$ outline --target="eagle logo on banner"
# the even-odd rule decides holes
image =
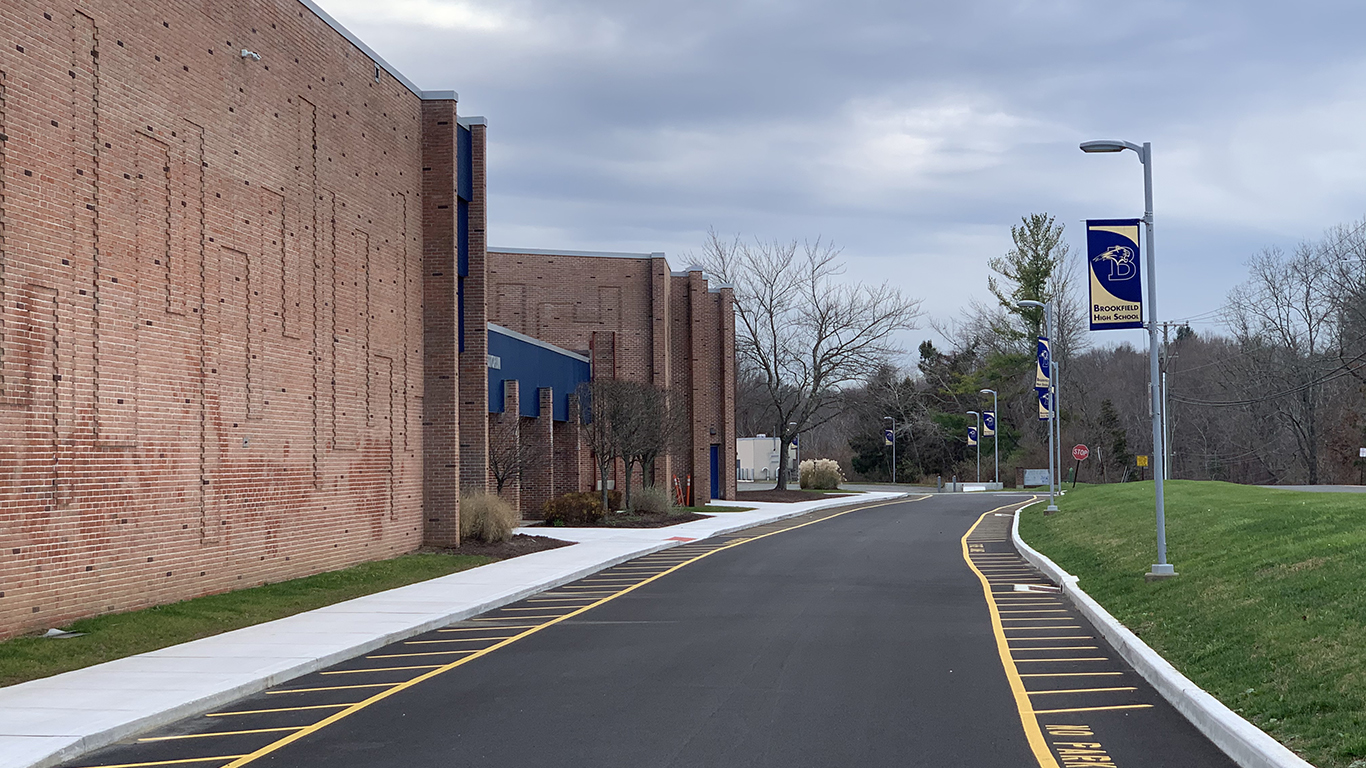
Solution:
[[[1109,280],[1114,281],[1130,280],[1137,275],[1136,257],[1133,249],[1123,245],[1112,245],[1103,252],[1094,257],[1093,261],[1100,262],[1109,262],[1110,271]]]

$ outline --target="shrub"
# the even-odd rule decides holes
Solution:
[[[561,525],[575,527],[589,527],[597,525],[604,515],[599,492],[571,492],[552,499],[543,506],[546,525]]]
[[[520,515],[509,503],[497,495],[486,493],[467,493],[461,495],[459,511],[460,534],[462,539],[469,539],[491,543],[507,541],[513,536],[513,532],[520,522]]]
[[[841,483],[845,481],[838,462],[830,459],[803,460],[799,466],[799,484],[802,489],[829,490],[838,489]]]
[[[622,490],[610,489],[607,491],[608,505],[608,511],[618,511],[624,509],[624,503]]]
[[[661,515],[666,514],[673,509],[673,498],[671,493],[665,488],[654,486],[646,486],[632,493],[632,511],[636,513]]]

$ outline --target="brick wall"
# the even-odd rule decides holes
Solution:
[[[733,291],[708,279],[700,269],[672,273],[663,254],[601,254],[501,249],[488,251],[487,273],[489,321],[592,357],[594,377],[612,377],[667,386],[676,402],[689,410],[689,449],[664,461],[656,470],[659,481],[692,475],[696,499],[703,503],[709,490],[711,445],[720,447],[721,498],[735,498],[734,346]],[[592,490],[596,483],[592,468],[580,476],[580,490]],[[619,488],[623,478],[619,467],[615,479]]]
[[[295,0],[246,0],[217,4],[99,0],[81,3],[8,0],[0,8],[0,435],[0,635],[62,624],[72,618],[278,580],[412,550],[423,537],[423,300],[432,295],[421,262],[450,250],[449,244],[433,250],[422,169],[441,149],[423,139],[425,119],[454,114],[454,102],[431,105]]]

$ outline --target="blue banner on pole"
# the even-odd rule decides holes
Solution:
[[[884,442],[884,446],[889,446],[893,445],[893,429],[884,429],[883,432]]]
[[[974,446],[978,444],[978,434],[977,427],[973,426],[969,426],[967,429],[967,445]]]
[[[986,411],[982,413],[983,423],[983,427],[982,436],[991,436],[995,435],[996,429],[996,417],[994,412]]]
[[[1039,413],[1038,417],[1040,421],[1045,421],[1049,419],[1050,408],[1049,405],[1051,401],[1050,396],[1047,390],[1041,391],[1036,390],[1038,394],[1039,404]]]
[[[1041,336],[1038,340],[1036,355],[1036,374],[1034,388],[1040,392],[1045,392],[1050,388],[1049,380],[1051,357],[1051,352],[1049,339]]]
[[[1142,289],[1139,259],[1139,227],[1141,219],[1087,220],[1087,254],[1088,258],[1090,310],[1090,331],[1142,328]]]

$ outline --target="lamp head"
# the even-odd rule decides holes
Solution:
[[[1033,300],[1021,300],[1016,303],[1017,307],[1023,308],[1027,307],[1044,309],[1046,307],[1045,303]]]
[[[1093,140],[1080,143],[1080,148],[1083,152],[1090,153],[1113,153],[1120,152],[1127,148],[1127,142],[1112,140]]]
[[[968,411],[964,412],[969,415],[979,416],[980,415],[977,411]]]
[[[995,395],[997,391],[990,389],[981,389],[978,393],[987,394],[991,394]]]

